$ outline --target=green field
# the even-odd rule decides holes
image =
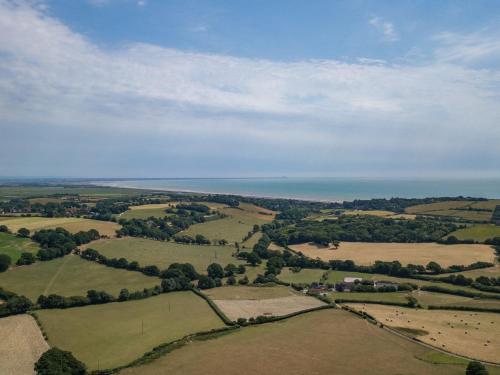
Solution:
[[[150,217],[154,217],[161,218],[170,215],[165,212],[165,208],[146,208],[140,209],[129,210],[118,216],[119,219],[124,219],[128,220],[133,219],[146,219]]]
[[[268,210],[248,204],[241,204],[239,208],[223,208],[218,210],[229,216],[224,218],[205,222],[206,223],[195,224],[182,233],[192,236],[201,234],[211,240],[219,240],[224,239],[231,243],[240,242],[252,229],[255,224],[261,225],[272,221],[274,213]]]
[[[323,310],[302,315],[277,323],[248,327],[212,340],[193,342],[148,364],[122,371],[121,375],[155,375],[159,374],[186,375],[206,374],[211,375],[232,373],[236,371],[239,375],[269,374],[298,374],[387,375],[392,374],[461,375],[465,374],[465,364],[434,364],[429,360],[418,359],[433,357],[429,349],[401,338],[368,323],[352,314],[339,310]],[[489,375],[498,375],[500,371],[492,370]],[[440,359],[444,361],[448,356],[443,355]]]
[[[248,249],[252,250],[254,246],[259,240],[262,236],[262,233],[260,232],[256,232],[258,233],[253,234],[248,240],[242,243],[242,248]]]
[[[104,266],[97,263],[84,260],[75,255],[68,255],[64,257],[44,262],[37,262],[29,266],[17,267],[6,272],[0,274],[0,287],[26,296],[34,301],[42,294],[47,295],[52,293],[67,296],[77,295],[84,296],[89,289],[103,290],[116,296],[122,288],[127,288],[131,291],[140,290],[161,284],[157,277],[149,277],[137,272],[117,269]]]
[[[335,292],[329,294],[328,297],[333,301],[337,299],[341,299],[361,301],[367,301],[365,300],[376,302],[392,302],[405,303],[408,301],[406,297],[411,294],[407,292],[381,293],[373,293],[351,292]]]
[[[500,237],[500,227],[493,224],[475,224],[466,228],[458,230],[449,234],[449,236],[454,236],[461,240],[471,239],[479,242],[483,242],[487,239],[491,239],[495,237]]]
[[[198,272],[205,272],[208,265],[215,262],[224,266],[230,263],[237,264],[245,264],[231,255],[235,252],[235,248],[231,246],[207,246],[180,244],[172,242],[165,242],[139,238],[122,238],[120,239],[102,240],[91,244],[91,247],[97,250],[102,254],[109,258],[119,258],[123,257],[130,261],[137,261],[141,266],[152,265],[156,265],[161,269],[165,269],[171,264],[176,262],[181,263],[190,263],[196,268]]]
[[[0,254],[5,254],[11,257],[13,266],[19,258],[22,253],[25,252],[35,253],[38,249],[38,245],[29,239],[23,238],[18,237],[14,235],[6,233],[0,233]]]
[[[489,221],[491,218],[492,212],[497,203],[497,200],[491,200],[489,201],[446,201],[427,204],[418,205],[407,207],[405,211],[406,213],[423,215],[440,216],[447,216],[460,218],[472,221]],[[474,211],[473,208],[480,209],[487,209],[492,211]],[[472,210],[463,210],[470,208]]]
[[[299,272],[293,272],[289,269],[284,268],[278,276],[278,278],[282,281],[290,283],[300,284],[304,283],[309,284],[313,282],[319,282],[322,276],[326,271],[318,269],[303,269]]]
[[[123,188],[107,187],[77,187],[49,186],[45,187],[41,186],[35,186],[31,187],[27,186],[0,186],[0,198],[6,199],[19,198],[29,198],[44,197],[56,194],[92,196],[106,198],[110,198],[142,194],[146,191],[144,190]]]
[[[161,344],[181,338],[189,334],[224,327],[223,323],[204,300],[191,292],[175,292],[141,300],[56,310],[38,310],[37,314],[48,337],[49,344],[71,352],[92,370],[110,368],[124,365],[140,357],[146,352]]]

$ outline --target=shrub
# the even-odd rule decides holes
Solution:
[[[7,270],[11,264],[11,259],[8,255],[4,254],[0,254],[0,272],[3,272]]]
[[[53,347],[44,353],[36,363],[35,366],[35,370],[38,375],[86,375],[86,366],[74,357],[71,352],[61,350],[55,347]]]

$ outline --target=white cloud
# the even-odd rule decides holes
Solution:
[[[395,29],[393,24],[390,22],[388,22],[379,17],[373,17],[369,20],[369,24],[375,28],[375,29],[383,34],[383,40],[393,42],[399,40],[399,37]]]
[[[39,9],[0,0],[0,128],[13,133],[12,127],[23,128],[28,133],[40,128],[49,129],[74,130],[75,134],[113,132],[120,138],[130,134],[128,142],[134,142],[137,136],[150,135],[151,139],[163,139],[166,146],[162,151],[178,153],[166,158],[178,157],[181,148],[193,154],[192,148],[207,155],[227,151],[230,160],[236,153],[285,163],[302,157],[312,167],[333,168],[356,160],[383,165],[421,163],[434,166],[439,159],[459,164],[465,154],[477,157],[487,149],[493,159],[500,160],[500,150],[491,145],[500,142],[499,118],[500,72],[496,70],[477,70],[441,59],[422,65],[392,65],[382,61],[361,59],[356,63],[328,60],[281,62],[181,51],[148,44],[133,44],[114,50],[102,49]],[[180,147],[180,139],[184,139],[193,146]]]

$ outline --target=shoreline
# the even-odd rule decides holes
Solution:
[[[276,199],[293,200],[309,202],[334,203],[342,203],[348,201],[347,199],[341,200],[342,199],[334,200],[329,199],[309,198],[301,198],[290,196],[274,196],[251,194],[240,194],[228,192],[216,192],[196,190],[180,189],[171,189],[163,187],[156,188],[154,187],[140,187],[122,184],[119,185],[114,183],[104,184],[97,182],[90,182],[89,186],[122,188],[143,190],[158,191],[176,193],[186,193],[218,195],[222,195],[239,196],[249,198]]]

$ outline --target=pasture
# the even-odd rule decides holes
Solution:
[[[259,240],[262,236],[262,233],[260,232],[256,232],[258,233],[253,234],[249,239],[244,242],[243,242],[241,247],[245,249],[253,249],[254,246]]]
[[[107,221],[102,221],[72,217],[66,218],[30,217],[10,217],[7,219],[2,221],[2,225],[6,225],[10,231],[15,232],[21,228],[27,228],[32,234],[37,231],[43,229],[54,229],[58,227],[62,227],[72,233],[75,233],[79,231],[87,231],[91,229],[95,229],[102,235],[112,237],[116,235],[116,231],[122,227],[119,224]]]
[[[141,300],[90,306],[67,309],[47,310],[38,310],[37,314],[52,346],[71,351],[77,358],[85,363],[91,370],[112,368],[126,364],[140,357],[146,352],[161,344],[179,339],[189,334],[224,327],[223,323],[204,300],[190,291],[164,294]]]
[[[195,341],[148,364],[123,370],[120,375],[155,375],[159,374],[186,375],[195,375],[200,374],[213,375],[233,373],[236,368],[239,375],[269,374],[331,374],[354,375],[364,374],[377,375],[397,374],[408,375],[415,374],[438,375],[464,375],[465,365],[446,364],[440,365],[417,359],[428,354],[430,350],[414,343],[403,339],[370,324],[354,315],[341,310],[328,309],[297,316],[277,323],[248,327],[209,341]]]
[[[397,214],[395,212],[383,210],[346,210],[341,213],[345,215],[364,216],[369,216],[386,217],[390,217]]]
[[[75,195],[96,197],[105,198],[112,198],[124,196],[128,196],[141,194],[145,192],[145,190],[127,188],[87,186],[89,187],[50,186],[0,186],[0,198],[8,199],[17,198],[33,198],[50,196],[56,194]]]
[[[447,201],[411,206],[406,208],[405,212],[411,214],[438,216],[447,216],[460,218],[473,221],[490,221],[492,213],[496,204],[495,200],[490,201]],[[491,211],[477,211],[473,209],[487,209]]]
[[[224,266],[230,263],[236,264],[236,265],[245,263],[231,255],[236,251],[234,247],[230,246],[220,246],[181,244],[171,242],[167,242],[138,238],[129,237],[116,239],[102,240],[94,242],[88,246],[95,249],[108,258],[119,258],[123,257],[129,261],[136,261],[142,266],[151,265],[155,265],[162,269],[166,268],[173,263],[190,263],[195,267],[198,272],[205,272],[209,264],[216,262]]]
[[[191,226],[186,230],[181,233],[193,236],[200,234],[211,240],[219,240],[224,239],[231,243],[240,242],[252,229],[255,224],[260,225],[267,223],[273,220],[275,213],[266,209],[249,204],[242,204],[237,208],[226,207],[218,210],[229,216],[224,218],[197,224]]]
[[[156,217],[160,218],[170,215],[165,212],[165,208],[174,207],[176,202],[170,202],[172,203],[156,204],[150,204],[134,206],[131,206],[129,210],[117,216],[118,218],[127,220],[134,219],[146,219],[150,217]]]
[[[353,308],[369,313],[382,323],[403,332],[415,332],[419,339],[424,342],[451,352],[481,360],[495,362],[499,361],[498,353],[500,346],[500,314],[439,310],[427,310],[368,304],[348,304]]]
[[[0,352],[1,356],[0,365],[0,373],[3,374],[19,375],[34,374],[34,365],[42,354],[50,348],[43,337],[37,324],[32,316],[24,314],[15,316],[5,317],[0,319]]]
[[[107,267],[94,262],[83,260],[78,256],[70,254],[65,257],[43,262],[40,261],[28,266],[16,267],[0,274],[0,286],[6,289],[27,297],[34,301],[41,295],[56,294],[67,296],[77,295],[85,296],[89,289],[103,290],[116,296],[122,288],[127,288],[131,291],[146,289],[160,284],[160,279],[146,276],[141,273]]]
[[[273,287],[265,286],[226,286],[205,290],[204,293],[212,299],[217,300],[257,300],[277,298],[298,295],[293,290],[287,287],[278,285]]]
[[[341,242],[339,249],[318,246],[312,243],[308,243],[290,246],[290,248],[297,252],[301,252],[312,259],[319,258],[326,261],[334,259],[345,260],[353,260],[356,264],[363,265],[372,265],[376,260],[387,261],[399,260],[403,265],[411,263],[425,265],[432,261],[434,261],[445,267],[453,265],[467,265],[479,261],[495,263],[495,255],[493,250],[490,246],[478,244],[472,244],[445,245],[434,243],[378,243],[356,242]]]
[[[278,279],[284,282],[298,284],[309,284],[315,282],[319,282],[322,276],[326,271],[318,269],[303,269],[298,272],[294,272],[288,268],[284,268],[279,275],[277,275]]]
[[[413,296],[418,300],[421,305],[426,306],[432,305],[449,306],[461,306],[483,308],[500,308],[500,300],[478,299],[465,297],[454,295],[440,293],[436,293],[424,291],[414,291]]]
[[[39,248],[38,245],[29,239],[25,238],[21,238],[11,234],[5,233],[0,233],[0,254],[4,254],[9,255],[11,259],[13,265],[18,260],[20,256],[23,252],[36,253]]]
[[[488,239],[491,239],[495,237],[500,237],[500,227],[493,224],[475,224],[466,228],[458,230],[449,234],[449,236],[454,236],[460,240],[464,240],[471,239],[475,241],[482,242]]]

